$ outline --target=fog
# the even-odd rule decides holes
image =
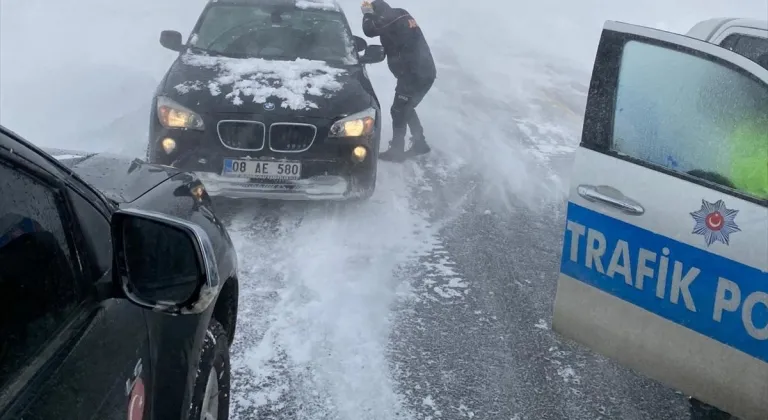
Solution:
[[[432,153],[419,163],[379,163],[376,192],[369,202],[335,211],[322,207],[241,205],[226,209],[225,219],[239,257],[240,302],[236,338],[232,348],[232,419],[265,418],[336,419],[513,418],[627,418],[682,418],[684,397],[608,362],[583,348],[571,347],[549,330],[563,227],[562,211],[573,153],[579,140],[586,90],[602,26],[606,20],[616,20],[684,33],[700,20],[726,16],[768,19],[768,0],[613,0],[511,2],[498,0],[392,2],[392,7],[406,7],[425,32],[437,64],[438,80],[418,109]],[[0,0],[0,123],[40,146],[145,156],[153,92],[177,54],[159,46],[160,30],[174,29],[188,36],[206,0]],[[391,134],[389,114],[395,83],[385,63],[367,66],[384,114],[382,147]],[[340,0],[355,34],[362,35],[359,1]]]
[[[146,138],[148,107],[153,91],[174,56],[173,52],[163,49],[157,41],[162,29],[176,29],[187,35],[205,2],[201,0],[132,1],[110,2],[97,1],[1,0],[0,5],[0,123],[41,145],[117,151],[142,155]],[[735,2],[705,0],[665,1],[624,1],[590,0],[575,2],[548,0],[536,2],[479,1],[465,2],[426,1],[400,4],[395,0],[392,5],[407,7],[418,20],[435,50],[436,61],[441,68],[459,66],[464,80],[452,84],[457,89],[479,90],[495,99],[505,100],[521,93],[536,77],[524,61],[537,57],[554,64],[569,66],[584,71],[572,77],[584,82],[590,67],[603,22],[608,18],[677,31],[685,31],[697,21],[715,16],[768,17],[768,0],[746,0]],[[357,2],[344,0],[342,4],[351,23],[359,35],[361,14]],[[375,66],[374,76],[379,78],[383,98],[393,84],[383,65]],[[482,104],[473,103],[467,114],[483,114]]]

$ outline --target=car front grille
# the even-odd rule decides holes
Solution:
[[[224,146],[230,149],[248,151],[258,151],[263,149],[265,144],[265,126],[262,122],[254,121],[223,120],[218,123],[217,128],[219,139]]]
[[[317,132],[317,127],[309,124],[293,123],[275,123],[270,126],[269,133],[269,142],[270,150],[278,152],[289,152],[298,153],[308,150],[312,145],[315,139]]]

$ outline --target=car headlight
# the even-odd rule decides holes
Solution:
[[[160,123],[167,128],[182,128],[200,130],[204,130],[204,124],[201,116],[193,111],[166,97],[160,96],[157,100],[157,111]]]
[[[376,115],[376,111],[374,108],[370,108],[363,111],[350,115],[339,120],[334,123],[331,128],[329,134],[330,137],[360,137],[371,133],[374,128]]]
[[[174,139],[170,138],[164,138],[161,142],[161,146],[165,152],[167,154],[171,154],[176,148],[176,143]]]

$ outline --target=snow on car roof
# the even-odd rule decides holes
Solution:
[[[314,9],[331,10],[335,12],[341,12],[341,6],[334,0],[296,0],[296,6],[300,9]]]
[[[296,0],[296,8],[307,9],[319,9],[335,11],[341,11],[340,5],[334,0]]]
[[[317,9],[341,12],[342,10],[340,4],[335,0],[209,0],[213,3],[248,4],[271,6],[294,6],[300,9]]]
[[[197,67],[216,68],[219,74],[206,87],[199,81],[183,83],[174,87],[181,94],[202,90],[207,87],[213,97],[222,94],[222,87],[231,87],[231,91],[224,96],[236,105],[241,105],[244,97],[251,97],[254,103],[265,103],[270,96],[282,99],[281,107],[296,110],[318,108],[317,104],[305,95],[326,96],[343,88],[337,77],[345,73],[345,70],[332,67],[323,61],[300,59],[292,61],[275,61],[258,58],[239,58],[219,57],[187,53],[181,57],[184,64]]]

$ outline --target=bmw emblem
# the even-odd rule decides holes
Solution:
[[[270,111],[275,109],[275,104],[271,102],[265,102],[263,106],[265,110]]]

